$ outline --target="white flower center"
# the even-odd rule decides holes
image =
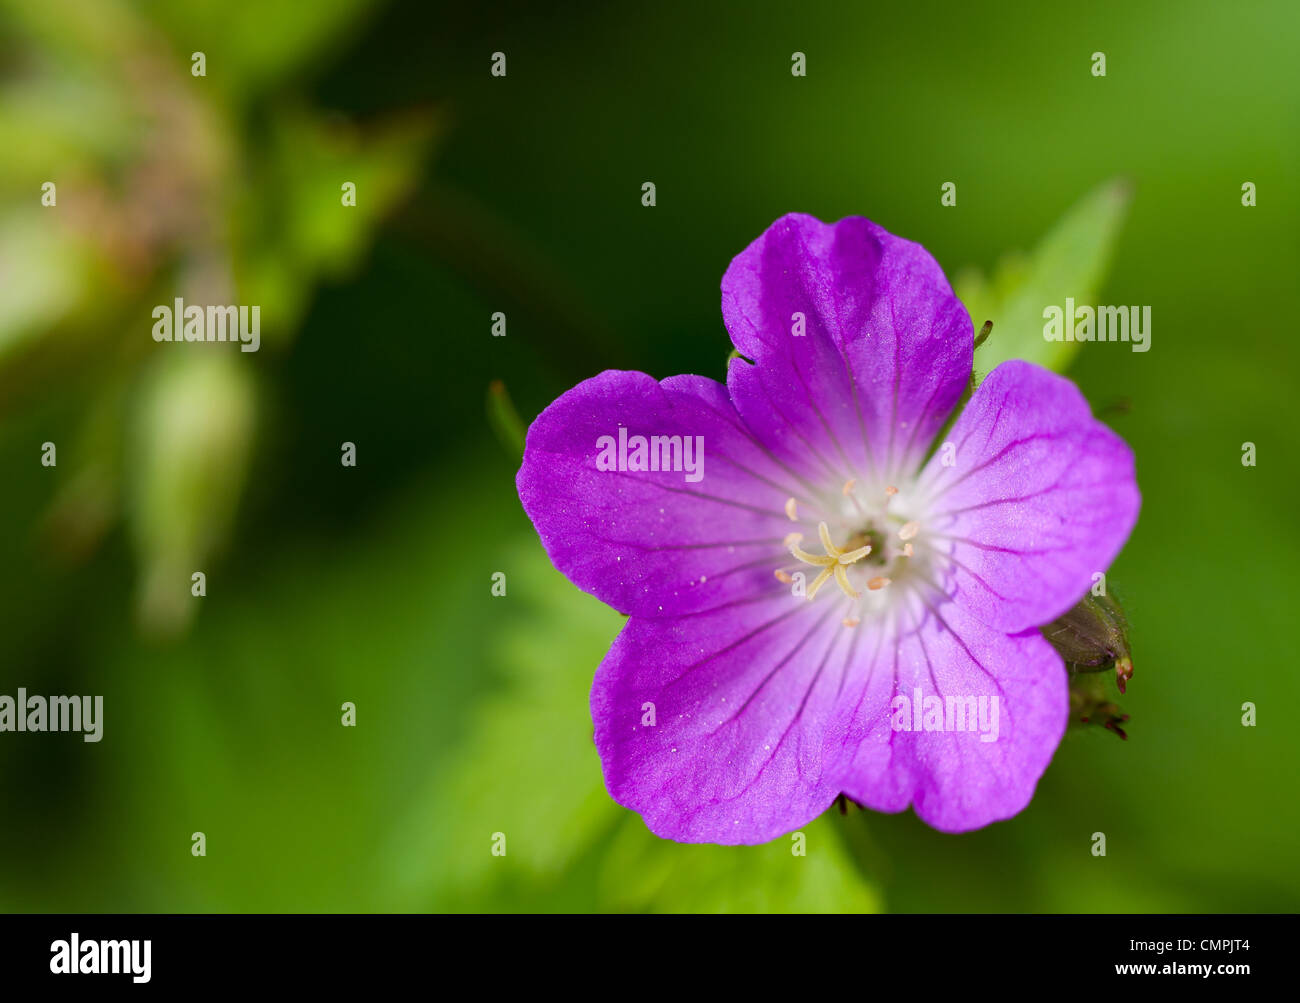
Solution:
[[[892,485],[877,493],[875,504],[860,500],[854,479],[844,485],[837,503],[822,507],[827,517],[817,523],[817,533],[823,553],[814,553],[800,547],[805,534],[793,531],[783,541],[799,563],[820,569],[804,594],[810,602],[832,578],[844,596],[854,603],[855,611],[874,612],[889,604],[886,594],[898,591],[900,583],[927,578],[927,565],[933,563],[932,543],[925,537],[923,521],[917,518],[914,502]],[[796,499],[790,498],[783,508],[790,521],[800,522]],[[777,569],[776,578],[787,583],[793,580],[788,569]],[[843,619],[844,626],[854,627],[861,621],[856,614]]]

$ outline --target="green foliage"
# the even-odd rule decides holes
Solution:
[[[1093,305],[1107,271],[1130,200],[1128,184],[1111,181],[1078,203],[1060,220],[1031,253],[1004,255],[990,281],[975,269],[958,275],[953,289],[966,306],[977,331],[986,320],[993,320],[993,332],[976,357],[977,370],[985,374],[1007,359],[1023,359],[1057,371],[1066,370],[1082,343],[1070,341],[1052,342],[1043,337],[1043,309],[1052,303],[1063,308],[1068,296],[1078,304]]]
[[[188,604],[163,601],[174,582],[209,564],[223,550],[258,436],[259,394],[251,360],[177,360],[148,340],[153,305],[181,296],[190,302],[258,304],[266,352],[287,351],[321,280],[345,275],[359,264],[378,226],[409,191],[432,143],[436,124],[429,110],[400,114],[362,125],[307,107],[274,89],[337,41],[368,5],[358,0],[319,2],[136,4],[117,0],[6,1],[24,57],[0,84],[0,145],[17,155],[0,159],[0,263],[6,286],[0,301],[0,397],[14,397],[35,382],[74,380],[87,369],[109,373],[80,414],[79,449],[66,453],[67,482],[50,518],[64,525],[71,510],[103,512],[105,520],[80,534],[79,549],[92,550],[120,513],[126,517],[136,549],[140,624],[160,637],[186,628]],[[190,74],[190,52],[203,50],[209,61],[207,77]],[[41,206],[41,185],[56,183],[57,205]],[[340,201],[343,182],[356,185],[355,207]],[[90,424],[115,426],[115,438]]]
[[[731,847],[673,844],[652,838],[636,818],[627,820],[618,831],[603,866],[601,878],[601,906],[612,909],[666,912],[860,913],[880,911],[880,899],[869,880],[855,866],[837,830],[852,823],[831,812],[803,828],[805,855],[794,855],[795,842],[789,837],[755,847]]]

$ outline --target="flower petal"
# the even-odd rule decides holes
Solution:
[[[842,788],[850,798],[877,811],[898,812],[912,804],[921,820],[944,832],[968,831],[1015,815],[1027,805],[1066,728],[1068,716],[1067,674],[1059,656],[1036,630],[1010,636],[989,628],[955,604],[917,604],[893,643],[875,652],[875,665],[852,674],[860,683],[851,710],[855,721],[845,732],[855,749],[844,770]],[[943,718],[943,730],[925,730],[925,698],[952,698],[954,714]],[[921,699],[921,715],[912,716],[918,691]],[[967,715],[965,729],[957,712],[958,706]],[[901,695],[909,703],[890,706]],[[984,697],[984,718],[978,703]]]
[[[1013,632],[1048,623],[1072,607],[1093,583],[1093,573],[1106,571],[1135,524],[1140,505],[1131,450],[1117,435],[1093,417],[1087,403],[1071,381],[1026,362],[1008,361],[997,367],[984,381],[953,428],[949,440],[955,447],[955,465],[943,466],[944,450],[937,451],[918,480],[917,491],[929,513],[921,532],[935,537],[952,561],[944,590],[991,627]]]
[[[934,259],[920,245],[899,238],[858,216],[828,225],[804,214],[790,214],[778,220],[732,262],[722,280],[722,311],[736,350],[757,364],[734,359],[728,371],[728,388],[739,412],[756,437],[787,462],[818,482],[838,485],[851,478],[870,477],[879,485],[896,483],[901,473],[914,471],[963,390],[971,370],[973,343],[972,323]],[[798,314],[803,316],[804,336],[794,334]]]
[[[523,462],[517,477],[518,494],[554,565],[579,587],[626,614],[673,617],[764,592],[788,594],[773,578],[774,569],[791,561],[781,542],[793,527],[783,509],[788,498],[814,512],[814,503],[798,479],[754,442],[740,422],[721,384],[701,377],[679,376],[659,383],[644,373],[609,370],[576,386],[546,408],[529,429]],[[702,436],[704,457],[698,481],[687,480],[689,469],[644,471],[597,469],[601,436],[618,437],[621,425],[632,436]]]
[[[783,594],[673,620],[631,618],[598,670],[590,697],[596,742],[611,797],[641,814],[653,833],[682,842],[758,844],[788,833],[819,815],[840,792],[834,766],[843,759],[842,736],[832,728],[847,658],[859,632],[842,626],[844,603],[805,603]]]

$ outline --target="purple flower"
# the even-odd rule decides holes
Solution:
[[[860,217],[828,225],[796,213],[779,219],[733,261],[722,280],[722,316],[740,357],[731,360],[725,385],[691,374],[658,381],[640,372],[606,371],[563,394],[532,424],[516,486],[554,565],[578,586],[631,617],[596,673],[591,698],[596,743],[609,792],[662,837],[689,842],[760,843],[798,828],[825,810],[841,792],[866,807],[894,813],[909,806],[937,830],[964,831],[1013,816],[1026,806],[1068,722],[1067,678],[1061,659],[1036,629],[1071,608],[1119,552],[1140,509],[1132,454],[1122,440],[1095,419],[1073,383],[1026,362],[1005,362],[989,374],[941,443],[933,443],[968,384],[974,359],[972,322],[929,253]]]

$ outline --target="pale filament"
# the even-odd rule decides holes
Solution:
[[[818,524],[819,539],[826,553],[819,555],[807,552],[798,545],[802,538],[801,534],[791,534],[785,539],[793,556],[803,563],[822,569],[807,590],[806,597],[810,602],[824,584],[833,577],[844,594],[851,599],[858,599],[861,595],[852,586],[847,576],[847,568],[871,553],[871,546],[864,546],[848,551],[840,549],[833,542],[827,525],[824,521]]]

